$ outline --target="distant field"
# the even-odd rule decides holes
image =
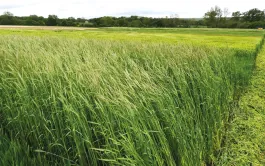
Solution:
[[[187,165],[228,165],[235,162],[234,158],[240,160],[241,152],[229,151],[227,146],[234,146],[226,140],[234,140],[229,133],[233,119],[237,117],[234,111],[242,108],[237,105],[240,98],[249,84],[255,64],[256,57],[263,44],[264,31],[252,30],[212,29],[144,29],[122,28],[77,29],[53,27],[1,27],[0,32],[0,165],[99,165],[138,165],[142,166]],[[244,160],[239,163],[252,163]]]
[[[36,27],[28,27],[23,29],[17,28],[19,29],[6,29],[0,30],[0,35],[6,35],[41,36],[57,37],[78,38],[82,38],[100,40],[104,40],[137,42],[158,43],[163,43],[172,44],[183,43],[201,45],[205,45],[217,47],[226,47],[238,49],[247,49],[245,50],[253,49],[260,40],[260,38],[265,31],[253,30],[245,30],[223,29],[183,29],[174,29],[170,28],[160,29],[150,28],[148,29],[127,28],[105,28],[93,29],[76,28],[82,31],[76,31],[75,28],[69,28],[51,27],[45,27],[41,30],[37,29],[33,29]]]
[[[13,26],[5,25],[0,25],[0,29],[10,29],[8,30],[13,29],[28,30],[83,30],[94,29],[98,29],[96,28],[84,28],[80,27],[82,28],[78,27],[63,27],[47,26],[15,26],[17,25]]]

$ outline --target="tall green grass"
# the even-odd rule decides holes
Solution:
[[[245,52],[240,56],[236,56],[238,50],[205,47],[185,44],[172,45],[100,41],[82,39],[50,38],[7,36],[2,36],[0,42],[0,165],[136,165],[200,165],[214,163],[222,145],[226,126],[229,121],[231,106],[238,93],[239,89],[248,82],[254,62],[253,52]]]

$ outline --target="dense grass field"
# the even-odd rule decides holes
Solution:
[[[148,165],[204,165],[231,164],[226,146],[233,146],[228,143],[231,123],[234,119],[234,111],[239,109],[238,103],[250,80],[255,64],[256,57],[262,45],[263,31],[252,30],[194,29],[128,29],[107,28],[100,29],[76,31],[72,30],[0,30],[0,161],[0,165]]]

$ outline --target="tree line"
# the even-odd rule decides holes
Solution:
[[[245,12],[235,11],[237,12],[232,12],[232,16],[230,17],[226,17],[231,14],[230,13],[226,7],[223,11],[220,7],[216,6],[212,8],[204,15],[204,22],[207,27],[216,28],[265,28],[265,12],[264,10],[260,10],[256,8],[250,10]]]
[[[216,6],[205,13],[204,17],[200,19],[189,19],[179,18],[175,16],[173,17],[158,18],[144,17],[135,16],[125,17],[112,17],[108,16],[97,18],[90,19],[70,17],[66,19],[62,19],[55,15],[49,15],[47,19],[41,16],[33,15],[24,17],[14,16],[11,12],[6,12],[0,16],[0,25],[17,25],[40,26],[63,26],[86,27],[161,27],[159,28],[165,27],[172,28],[176,27],[183,28],[198,27],[221,28],[265,28],[265,11],[255,8],[245,12],[236,11],[231,14],[233,15],[229,17],[230,13],[226,7],[223,11],[220,7]]]

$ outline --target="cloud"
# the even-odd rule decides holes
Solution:
[[[124,16],[137,15],[153,17],[162,17],[169,16],[173,14],[177,14],[181,17],[201,17],[212,7],[216,5],[220,6],[222,8],[228,7],[230,11],[246,11],[252,8],[256,7],[261,9],[265,9],[265,3],[261,0],[255,0],[249,1],[237,2],[230,0],[203,0],[199,1],[195,0],[110,0],[44,0],[1,0],[0,14],[6,11],[10,11],[15,15],[24,16],[34,14],[46,17],[50,14],[55,14],[62,18],[71,17],[69,16],[77,17],[81,17],[90,18],[104,16]]]
[[[160,11],[144,10],[133,10],[131,11],[122,12],[118,13],[115,13],[115,16],[131,16],[135,15],[140,16],[155,17],[162,17],[169,16],[176,13],[172,12],[173,11]]]
[[[7,10],[20,7],[24,6],[22,5],[1,5],[0,7],[0,11],[2,9]]]

